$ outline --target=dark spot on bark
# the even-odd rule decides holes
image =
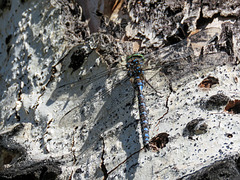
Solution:
[[[21,2],[22,4],[28,1],[29,0],[21,0]]]
[[[84,62],[85,57],[85,53],[81,50],[78,50],[74,52],[71,57],[71,62],[69,66],[69,68],[72,68],[73,70],[73,72],[80,68]]]
[[[207,132],[207,124],[203,121],[206,121],[202,118],[196,118],[198,119],[194,119],[188,123],[187,124],[183,131],[183,135],[184,137],[188,136],[190,140],[191,138],[192,140],[192,136],[197,135],[203,134]]]
[[[240,112],[240,100],[231,100],[233,101],[229,101],[225,108],[225,110],[231,113],[235,114],[239,114]]]
[[[166,145],[169,141],[169,137],[168,139],[169,134],[167,133],[161,133],[157,135],[150,140],[150,147],[153,147],[151,148],[158,150],[156,149],[161,149],[165,147],[166,147]]]
[[[221,106],[223,106],[227,104],[230,99],[229,97],[221,93],[219,94],[217,94],[212,96],[208,99],[205,101],[206,100],[202,100],[201,105],[202,109],[212,110],[221,108]]]
[[[9,0],[4,0],[0,1],[0,8],[2,11],[6,9],[9,9],[10,11],[11,7],[11,1]]]
[[[9,44],[12,38],[12,35],[8,35],[6,39],[5,38],[5,43],[8,44]]]
[[[226,133],[225,136],[229,138],[232,138],[233,136],[234,135],[230,133]]]
[[[219,82],[218,78],[216,78],[212,76],[209,76],[203,80],[198,86],[198,87],[203,88],[211,88],[213,85],[218,84],[219,84]]]

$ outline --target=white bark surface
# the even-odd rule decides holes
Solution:
[[[190,35],[176,44],[163,47],[164,42],[177,31],[177,27],[160,37],[159,33],[160,29],[164,32],[164,27],[168,25],[157,28],[159,19],[144,22],[140,20],[144,14],[144,5],[137,15],[131,7],[131,2],[124,6],[130,13],[124,35],[127,40],[112,36],[110,32],[90,34],[86,27],[87,22],[83,22],[79,15],[79,21],[87,36],[84,40],[78,35],[69,33],[77,18],[72,18],[63,11],[69,7],[61,1],[39,1],[31,0],[23,3],[19,1],[10,2],[11,6],[6,8],[1,12],[0,55],[1,66],[0,71],[0,122],[1,148],[8,153],[7,148],[18,149],[9,162],[4,161],[7,156],[1,155],[1,176],[6,178],[12,169],[17,169],[19,164],[28,164],[47,161],[60,163],[56,165],[63,171],[57,175],[61,179],[101,179],[105,178],[114,179],[175,179],[184,177],[216,162],[234,156],[238,157],[240,140],[239,135],[240,129],[239,114],[227,112],[224,105],[210,109],[205,107],[211,96],[223,94],[232,100],[239,100],[239,75],[240,67],[237,63],[239,45],[238,20],[232,18],[239,12],[238,7],[232,11],[223,8],[219,15],[228,17],[212,17],[221,10],[207,10],[207,6],[202,8],[203,18],[210,16],[214,21],[208,23],[204,30],[194,35]],[[149,62],[149,67],[159,67],[153,70],[146,70],[146,79],[154,88],[156,92],[146,83],[144,91],[150,124],[150,134],[151,138],[163,132],[169,134],[169,141],[164,148],[150,151],[139,150],[143,147],[138,111],[138,105],[131,82],[126,77],[127,72],[125,66],[126,55],[131,55],[138,47],[140,52],[144,54]],[[228,26],[232,33],[233,52],[231,54],[211,48],[214,44],[211,40],[217,37],[217,42],[227,42],[221,39],[224,32],[224,23]],[[190,3],[184,3],[182,11],[184,12],[181,23],[188,22],[192,19],[189,29],[194,32],[201,9],[190,7]],[[197,131],[192,135],[183,135],[187,124],[193,120],[203,118],[203,123],[206,129]],[[69,67],[77,51],[86,55],[80,68],[75,69]],[[218,79],[219,83],[214,85],[210,88],[203,89],[198,86],[207,76],[212,76]],[[121,13],[114,23],[120,22],[125,13]],[[19,124],[23,125],[17,133],[12,133]],[[112,62],[120,62],[117,66],[110,70]],[[137,39],[140,33],[143,39]],[[229,47],[228,43],[221,46]],[[20,162],[21,153],[24,157]],[[166,2],[165,6],[172,6]],[[70,26],[66,26],[69,19]]]

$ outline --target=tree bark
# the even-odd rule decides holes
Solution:
[[[240,1],[167,1],[147,0],[143,1],[73,0],[13,1],[7,0],[0,2],[1,35],[0,102],[0,179],[161,179],[236,179],[240,178],[239,151],[239,134],[240,130],[239,119],[240,105],[239,88],[239,21]],[[144,56],[144,83],[143,92],[149,120],[150,150],[144,150],[139,117],[137,97],[135,98],[135,86],[127,75],[126,61],[127,57],[137,53]]]

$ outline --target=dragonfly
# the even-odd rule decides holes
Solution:
[[[60,107],[62,111],[58,113],[60,117],[56,125],[61,129],[66,138],[72,137],[72,142],[67,144],[72,148],[70,150],[76,159],[75,163],[81,170],[82,174],[92,175],[97,173],[100,165],[104,159],[106,167],[109,164],[118,164],[120,159],[130,155],[142,147],[137,137],[141,135],[137,130],[138,120],[136,113],[132,115],[135,98],[135,92],[136,88],[130,80],[129,72],[126,61],[121,62],[116,66],[110,68],[102,62],[98,54],[94,51],[88,57],[80,69],[80,79],[77,75],[73,78],[73,72],[66,73],[62,77],[62,81],[54,91],[48,104]],[[145,81],[143,91],[146,101],[139,104],[144,103],[148,108],[148,103],[153,107],[156,102],[162,103],[163,108],[162,112],[166,111],[165,102],[168,95],[164,89],[169,89],[170,93],[175,91],[181,86],[187,83],[183,77],[189,76],[193,78],[197,78],[196,74],[206,68],[206,72],[218,66],[226,64],[228,60],[225,58],[225,54],[220,52],[222,58],[216,61],[211,59],[211,55],[217,52],[210,52],[205,56],[203,51],[209,47],[214,47],[221,32],[218,28],[203,29],[176,44],[164,47],[148,54],[134,54],[122,59],[129,60],[141,58],[144,61],[142,67],[145,72],[143,80]],[[152,127],[143,118],[142,134],[144,146],[148,145],[150,141],[148,138],[151,134]],[[145,106],[142,111],[149,116],[150,124],[157,124],[158,120],[162,115],[159,113],[157,118],[148,113]],[[54,104],[55,100],[66,102],[62,105]],[[94,164],[90,173],[88,168],[90,163]],[[72,82],[65,83],[67,80]],[[160,107],[155,107],[156,110]]]

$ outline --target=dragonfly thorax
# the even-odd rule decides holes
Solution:
[[[143,55],[139,54],[134,54],[132,55],[127,58],[127,62],[128,76],[132,78],[133,77],[138,77],[136,76],[143,77],[144,71],[142,69],[144,59]]]

